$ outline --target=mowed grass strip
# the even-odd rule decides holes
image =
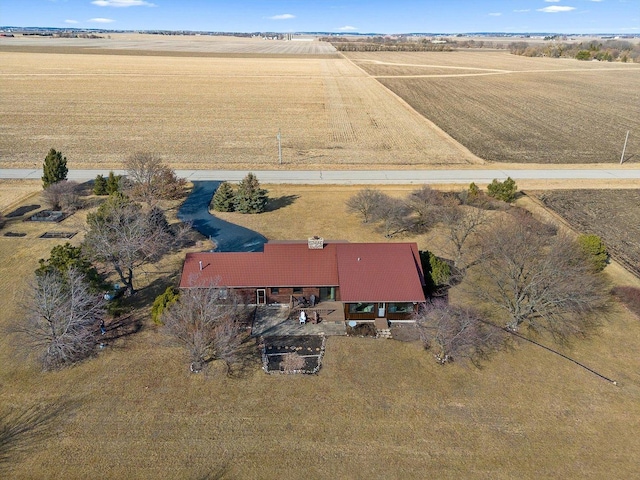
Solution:
[[[30,453],[11,462],[9,478],[195,478],[224,474],[223,478],[422,478],[426,475],[439,478],[633,478],[640,460],[640,362],[636,354],[640,341],[640,321],[618,306],[595,336],[561,350],[620,383],[617,387],[551,353],[526,343],[496,355],[481,370],[458,365],[440,366],[419,345],[363,338],[328,338],[323,368],[318,376],[269,376],[257,367],[236,378],[227,378],[215,363],[208,375],[189,375],[185,354],[148,320],[140,333],[117,341],[96,358],[60,372],[42,373],[26,357],[12,337],[0,336],[0,406],[21,409],[36,404],[65,404],[52,423],[53,438],[32,441]],[[302,238],[313,233],[356,241],[380,241],[380,237],[344,211],[344,199],[357,189],[267,186],[277,203],[265,216],[233,215],[229,217],[272,238]],[[17,301],[37,264],[37,259],[47,254],[54,241],[7,239],[0,250],[0,276],[3,288],[0,298],[0,329],[21,321],[23,313]],[[179,254],[143,275],[142,286],[168,276],[179,267]],[[405,189],[384,190],[391,195],[403,196]]]

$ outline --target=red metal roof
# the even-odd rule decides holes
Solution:
[[[425,298],[423,292],[424,278],[420,263],[417,245],[413,243],[326,243],[323,249],[309,249],[306,242],[290,243],[266,243],[263,253],[192,253],[187,255],[183,269],[180,287],[191,287],[217,285],[232,288],[244,288],[327,286],[339,286],[341,300],[347,302],[423,302]]]

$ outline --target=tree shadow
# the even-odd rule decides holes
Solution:
[[[79,405],[79,401],[61,400],[51,404],[41,404],[19,409],[9,409],[3,408],[0,412],[0,473],[9,471],[16,460],[27,454],[52,436],[57,428]]]
[[[265,211],[268,212],[277,210],[288,206],[294,203],[294,201],[298,199],[300,195],[284,195],[279,197],[270,198],[266,206]]]

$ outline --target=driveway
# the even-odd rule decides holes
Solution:
[[[195,230],[217,243],[216,251],[223,252],[249,252],[262,251],[267,239],[258,233],[243,227],[222,220],[209,213],[209,204],[221,181],[193,181],[193,191],[179,209],[178,218],[184,222],[190,222]]]

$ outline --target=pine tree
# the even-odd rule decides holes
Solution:
[[[43,183],[43,188],[45,188],[52,184],[66,179],[67,177],[68,170],[66,165],[67,161],[66,157],[63,157],[61,152],[59,152],[52,148],[47,155],[44,161],[43,168],[43,175],[42,179]]]
[[[268,201],[267,190],[261,188],[257,177],[252,173],[248,173],[246,177],[240,182],[235,198],[235,210],[241,213],[260,213],[264,212]]]
[[[106,181],[105,189],[106,193],[110,195],[120,191],[120,184],[122,176],[120,175],[115,175],[113,171],[110,171],[108,177]]]
[[[232,186],[227,182],[222,182],[219,186],[215,193],[213,197],[212,203],[212,207],[215,211],[226,212],[230,212],[234,211],[234,194]]]
[[[106,186],[107,188],[107,182],[103,175],[97,175],[97,176],[94,181],[93,193],[100,196],[107,195]]]

